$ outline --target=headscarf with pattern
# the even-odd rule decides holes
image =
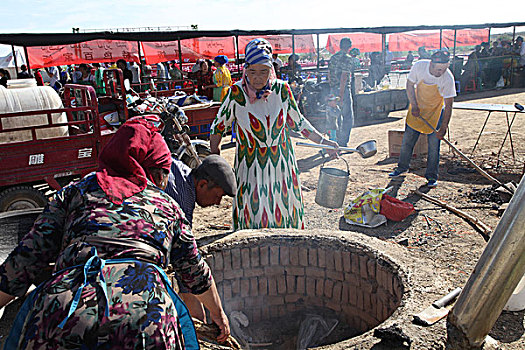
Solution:
[[[148,169],[157,168],[170,170],[172,159],[167,145],[160,133],[160,119],[153,115],[133,117],[122,125],[106,145],[99,156],[99,168],[96,174],[97,182],[113,204],[122,204],[125,199],[145,189],[147,185],[147,180],[154,180]]]
[[[272,61],[272,56],[273,50],[271,44],[266,40],[262,38],[256,38],[248,43],[245,49],[245,63],[242,78],[242,86],[247,95],[251,103],[253,103],[259,99],[267,99],[271,92],[271,87],[276,79],[276,75]],[[268,81],[262,89],[258,90],[252,87],[246,74],[246,71],[249,65],[260,64],[270,67],[270,73]]]

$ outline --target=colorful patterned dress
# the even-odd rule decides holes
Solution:
[[[290,137],[290,129],[301,133],[306,137],[315,130],[299,111],[295,100],[287,83],[276,79],[271,88],[272,92],[266,100],[260,99],[251,104],[241,85],[240,81],[232,86],[211,126],[211,134],[223,135],[235,123],[235,130],[237,137],[236,157],[234,166],[237,183],[237,192],[233,207],[233,222],[235,230],[254,228],[304,228],[303,220],[304,208],[298,171],[294,151]]]
[[[56,262],[55,271],[66,270],[53,276],[36,295],[34,305],[24,319],[18,345],[12,348],[32,349],[185,349],[185,344],[176,308],[158,271],[150,264],[140,261],[102,265],[101,270],[107,286],[107,300],[101,287],[99,274],[88,275],[88,284],[82,289],[78,307],[60,329],[59,325],[67,316],[73,298],[84,279],[83,268],[66,269],[79,264],[83,264],[93,255],[92,250],[85,242],[70,245],[71,241],[82,236],[91,236],[132,239],[146,242],[160,250],[169,251],[171,263],[187,287],[196,295],[205,291],[211,286],[211,275],[209,267],[199,254],[194,239],[182,212],[175,201],[151,183],[142,191],[127,199],[120,206],[109,202],[97,182],[94,174],[90,174],[80,181],[61,190],[47,206],[35,222],[33,227],[0,267],[0,290],[11,295],[23,296],[35,278],[52,262]],[[133,256],[133,251],[97,246],[98,254],[106,259]],[[164,262],[159,253],[157,265],[162,266]],[[107,307],[106,299],[109,303],[109,313],[105,315]]]

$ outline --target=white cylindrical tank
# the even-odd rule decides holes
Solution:
[[[521,280],[517,287],[515,289],[504,308],[504,310],[509,311],[520,311],[525,310],[525,275],[524,275]]]
[[[55,90],[48,86],[38,86],[7,89],[0,85],[0,118],[3,130],[0,134],[0,144],[5,143],[28,141],[32,139],[31,130],[7,132],[7,130],[20,127],[48,125],[48,120],[46,114],[10,117],[2,117],[3,113],[21,112],[63,108],[62,102],[59,96]],[[68,126],[61,126],[59,127],[51,127],[36,130],[37,139],[44,139],[64,136],[68,136]],[[52,116],[53,123],[67,123],[67,117],[65,113],[54,113]]]

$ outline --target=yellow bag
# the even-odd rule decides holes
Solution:
[[[387,221],[383,215],[379,214],[380,210],[380,202],[384,193],[386,192],[386,189],[374,189],[365,192],[360,196],[353,200],[344,210],[344,217],[347,223],[370,227],[376,227]]]

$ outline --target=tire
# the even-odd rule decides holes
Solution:
[[[0,192],[0,212],[16,210],[31,209],[44,207],[48,201],[45,195],[41,191],[37,190],[30,186],[15,186]]]
[[[201,160],[201,161],[206,157],[211,154],[211,151],[209,147],[199,144],[195,146],[197,154],[198,155]],[[182,157],[182,161],[188,166],[193,169],[197,167],[198,166],[196,160],[191,157],[188,153],[185,153]]]

